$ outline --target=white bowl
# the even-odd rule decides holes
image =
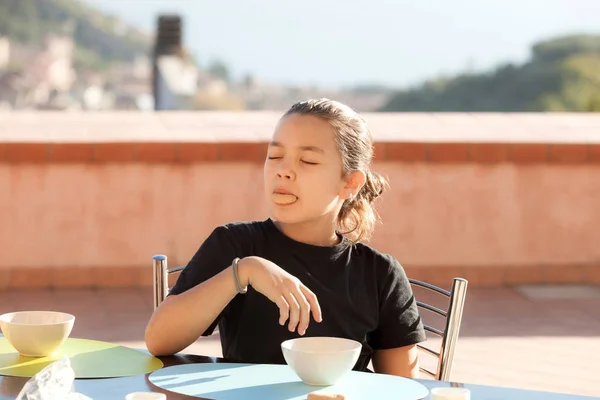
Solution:
[[[304,337],[286,341],[281,344],[283,354],[286,362],[305,384],[316,386],[332,386],[353,369],[360,355],[362,347],[361,343],[353,340],[333,337]]]
[[[21,312],[16,312],[0,315],[0,328],[7,340],[22,356],[31,357],[42,357],[52,355],[65,341],[69,336],[72,330],[75,319],[73,315],[61,312],[43,311],[25,311]]]

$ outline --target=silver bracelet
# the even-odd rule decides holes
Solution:
[[[240,258],[236,257],[233,261],[232,263],[232,267],[234,276],[234,279],[237,291],[241,294],[245,294],[247,291],[247,287],[243,289],[240,283],[238,272],[238,263],[240,259]]]

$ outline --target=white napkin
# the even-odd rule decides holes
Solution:
[[[93,400],[84,395],[74,391],[74,385],[75,373],[71,366],[70,360],[66,355],[63,358],[47,366],[28,381],[26,383],[19,394],[16,400]]]

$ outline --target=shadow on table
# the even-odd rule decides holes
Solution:
[[[155,378],[155,382],[150,382],[156,386],[161,385],[158,387],[168,390],[179,387],[184,386],[188,386],[206,383],[215,381],[219,379],[228,377],[230,375],[224,375],[208,378],[202,378],[193,380],[189,380],[184,382],[178,382],[176,377],[163,377]]]
[[[24,386],[26,382],[27,382],[29,378],[17,378],[7,379],[0,375],[0,400],[9,399],[14,399]]]

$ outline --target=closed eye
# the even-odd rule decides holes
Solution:
[[[304,161],[306,160],[300,160],[303,164],[310,165],[318,165],[318,163],[314,162]],[[270,160],[276,160],[284,158],[282,157],[268,156],[267,158]]]

